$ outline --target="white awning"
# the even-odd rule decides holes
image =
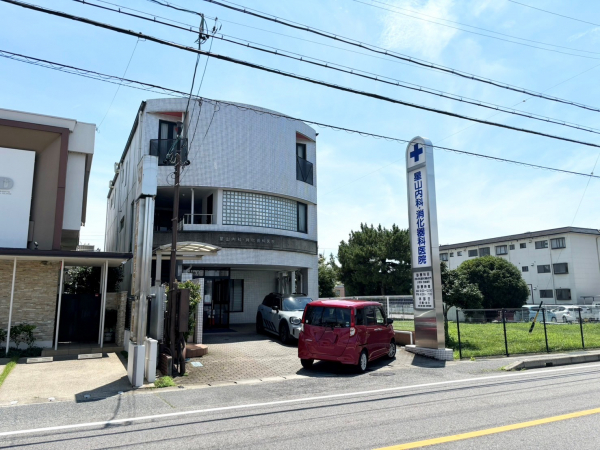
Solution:
[[[202,256],[215,255],[221,250],[221,247],[205,243],[187,241],[189,242],[178,242],[176,247],[177,257],[202,258]],[[166,244],[156,248],[153,252],[153,254],[162,256],[171,253],[171,244]]]

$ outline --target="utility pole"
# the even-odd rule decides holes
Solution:
[[[172,242],[170,258],[169,298],[168,310],[169,314],[168,318],[169,332],[168,336],[170,353],[173,365],[184,359],[180,354],[179,343],[176,334],[177,293],[176,273],[177,263],[177,244],[179,205],[180,178],[182,162],[181,153],[182,143],[181,139],[183,127],[183,122],[177,122],[177,138],[169,153],[174,152],[173,158],[175,163],[174,180],[173,214],[172,223]]]

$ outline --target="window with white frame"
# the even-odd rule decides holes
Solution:
[[[554,249],[566,248],[566,244],[564,236],[563,238],[559,238],[551,239],[551,248]]]
[[[481,247],[483,248],[479,248],[479,256],[489,256],[490,254],[490,247]]]
[[[441,253],[440,256],[440,260],[443,261],[448,261],[448,253]]]
[[[548,248],[548,241],[546,240],[542,240],[544,241],[536,241],[535,244],[535,249],[541,249]]]
[[[468,256],[470,257],[474,257],[478,256],[478,252],[477,249],[473,249],[475,250],[468,250]]]
[[[507,246],[505,245],[495,246],[496,254],[497,255],[504,255],[508,254]]]

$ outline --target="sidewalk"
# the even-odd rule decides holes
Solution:
[[[16,366],[0,388],[0,406],[12,405],[15,400],[18,404],[39,403],[47,403],[51,401],[90,401],[117,395],[119,391],[128,391],[132,389],[124,365],[116,354],[112,353],[100,359],[58,361],[33,364],[20,363]]]

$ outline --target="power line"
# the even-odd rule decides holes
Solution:
[[[289,27],[321,36],[350,45],[362,48],[370,51],[402,60],[421,66],[445,72],[457,76],[471,80],[489,84],[501,88],[530,95],[552,101],[566,104],[589,110],[595,110],[595,108],[576,102],[546,95],[523,88],[455,69],[444,66],[416,58],[373,45],[315,28],[286,19],[271,15],[224,0],[220,1],[212,0],[202,0],[204,1],[246,14],[283,25]],[[147,0],[170,8],[174,7],[172,3],[167,3],[156,0]],[[199,14],[195,11],[178,8],[190,13]]]
[[[575,18],[561,14],[550,11],[540,8],[529,5],[513,0],[507,0],[513,3],[518,4],[522,6],[540,11],[549,14],[554,15],[565,18],[575,21],[583,23],[590,24],[588,25],[600,26],[600,24],[598,24],[591,22]]]
[[[0,56],[10,59],[55,70],[96,80],[116,84],[121,84],[136,89],[173,96],[180,98],[188,96],[186,92],[144,82],[123,78],[42,59],[11,52],[0,50]],[[265,110],[253,108],[249,106],[220,100],[216,100],[204,97],[194,97],[199,100],[213,104],[231,106],[243,111],[251,111],[260,115],[267,115],[288,120],[302,122],[338,131],[343,131],[367,137],[382,139],[389,141],[409,144],[410,140],[403,139],[332,125],[307,119],[297,118],[287,115]],[[527,167],[575,175],[600,179],[600,176],[550,167],[474,153],[441,146],[434,146],[434,148],[455,153],[519,165]]]
[[[120,85],[119,85],[116,90],[111,101],[107,110],[99,124],[96,128],[97,131],[99,131],[101,126],[106,118],[120,89]],[[140,40],[138,39],[136,42],[128,62],[123,74],[123,77],[125,77],[133,57],[137,48],[138,44]]]
[[[341,91],[417,109],[497,127],[546,137],[553,139],[599,148],[600,145],[588,142],[542,132],[489,121],[435,108],[408,102],[381,95],[315,79],[280,70],[219,54],[204,51],[142,33],[129,30],[112,25],[73,15],[59,11],[53,10],[14,0],[0,0],[0,1],[33,10],[60,17],[111,30],[116,32],[141,38],[178,49],[209,56],[221,60],[290,78],[295,79]]]
[[[341,72],[351,75],[390,85],[420,92],[448,99],[510,114],[581,130],[600,135],[600,130],[590,127],[564,121],[537,114],[515,109],[454,94],[399,80],[386,76],[377,74],[305,55],[250,41],[230,36],[232,39],[225,38],[225,33],[219,37],[216,33],[213,37],[239,46],[290,59],[324,68]],[[155,23],[184,30],[196,34],[195,30],[135,15],[135,17]],[[118,10],[104,7],[85,1],[86,5],[95,6],[115,12],[131,15]],[[73,0],[79,3],[83,0]],[[600,108],[595,110],[600,112]]]
[[[442,23],[437,22],[397,11],[395,9],[404,9],[375,0],[370,0],[373,2],[385,5],[394,9],[392,9],[380,6],[360,0],[353,0],[353,1],[375,8],[419,20],[445,27],[501,41],[515,44],[537,49],[578,57],[590,59],[600,59],[600,58],[590,56],[582,55],[546,48],[502,38],[496,36],[492,36],[474,31],[465,29]],[[468,25],[461,24],[459,25],[467,26],[508,37],[514,39],[518,39],[539,44],[586,53],[596,54],[600,54],[599,52],[588,51],[545,43],[537,41],[513,36],[506,34]],[[455,23],[459,22],[449,21]],[[448,19],[440,19],[444,20]]]

